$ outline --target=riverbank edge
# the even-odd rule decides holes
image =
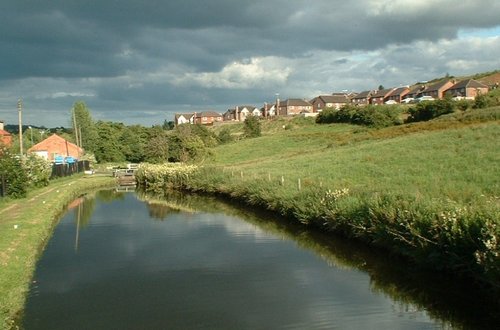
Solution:
[[[322,231],[354,240],[396,256],[405,258],[416,268],[438,272],[451,278],[470,281],[472,287],[492,290],[496,296],[500,294],[500,284],[496,273],[499,268],[496,246],[489,246],[486,240],[492,234],[492,241],[497,238],[498,232],[496,226],[498,211],[497,207],[464,207],[456,203],[439,200],[421,201],[388,193],[374,196],[367,194],[355,196],[350,194],[348,189],[332,191],[316,187],[309,190],[285,196],[274,196],[272,190],[254,180],[250,183],[232,182],[222,175],[217,174],[225,171],[201,165],[195,170],[184,168],[181,164],[161,165],[142,164],[136,173],[137,183],[143,190],[160,192],[169,189],[218,196],[250,207],[259,208],[296,222]],[[479,264],[476,260],[478,252],[486,254],[494,259],[487,260],[490,264]]]
[[[6,228],[6,232],[0,236],[0,246],[7,246],[0,260],[3,264],[0,270],[0,287],[3,291],[0,300],[0,329],[11,329],[16,327],[16,323],[21,317],[38,258],[43,251],[52,234],[58,219],[74,199],[98,189],[115,187],[116,183],[115,177],[107,176],[80,176],[57,180],[48,186],[31,191],[26,198],[9,201],[2,205],[0,211],[2,228]]]
[[[327,234],[332,234],[372,247],[381,251],[385,251],[396,258],[402,258],[411,265],[423,271],[435,271],[447,276],[451,279],[455,278],[460,281],[473,280],[472,287],[476,286],[480,291],[493,290],[491,295],[500,297],[500,283],[492,282],[481,273],[465,272],[463,270],[456,272],[452,269],[444,267],[439,269],[434,268],[432,263],[427,263],[423,261],[421,256],[417,256],[408,251],[399,249],[398,246],[387,244],[387,242],[378,242],[358,233],[349,231],[346,227],[333,228],[325,223],[325,225],[318,224],[318,218],[313,218],[305,219],[302,213],[300,219],[297,215],[297,210],[293,208],[279,208],[283,205],[273,205],[273,203],[255,195],[251,191],[245,192],[240,191],[236,192],[220,190],[213,187],[206,190],[202,187],[185,187],[178,190],[192,193],[204,194],[235,202],[246,207],[255,208],[286,218],[297,223],[314,229]],[[370,208],[369,202],[361,207],[366,209]],[[393,206],[397,209],[397,204]]]

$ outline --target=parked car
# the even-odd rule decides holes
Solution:
[[[398,104],[398,102],[394,100],[389,100],[385,102],[385,104],[390,105]]]
[[[406,104],[413,103],[414,99],[415,98],[409,97],[404,99],[400,102]]]
[[[418,98],[417,97],[416,102],[431,101],[434,101],[435,99],[433,97],[429,96],[423,96]]]

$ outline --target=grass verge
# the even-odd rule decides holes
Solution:
[[[100,177],[74,176],[74,177],[55,180],[49,186],[31,191],[25,199],[3,201],[0,205],[0,329],[9,329],[13,327],[16,318],[23,308],[38,256],[49,239],[58,217],[72,200],[90,190],[115,185],[115,180],[111,177]]]

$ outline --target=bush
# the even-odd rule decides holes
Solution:
[[[412,122],[427,121],[445,114],[452,113],[455,111],[456,105],[453,100],[447,99],[440,99],[433,101],[424,101],[419,103],[415,106],[410,108],[409,111],[410,116],[408,118],[407,122]]]
[[[231,132],[229,128],[227,127],[223,127],[219,133],[218,138],[219,143],[222,144],[228,143],[233,141],[233,137],[231,136]]]
[[[47,160],[35,154],[30,154],[25,158],[23,166],[26,173],[29,185],[35,186],[36,187],[47,186],[52,173],[52,167],[51,163]]]
[[[27,193],[27,189],[29,185],[28,178],[26,174],[25,169],[23,168],[21,159],[16,155],[11,154],[7,149],[3,148],[0,151],[0,178],[3,178],[3,182],[5,183],[5,187],[3,187],[3,194],[15,198],[21,198],[25,197]]]
[[[261,136],[261,127],[260,122],[258,117],[254,116],[249,116],[245,119],[244,124],[244,136],[248,138],[258,137]]]
[[[482,109],[488,107],[490,102],[489,101],[487,96],[485,95],[477,95],[475,99],[472,107],[475,109]]]
[[[316,123],[348,123],[379,128],[384,127],[401,124],[402,123],[399,117],[401,111],[399,107],[384,105],[370,105],[361,107],[352,105],[346,105],[338,110],[329,108],[320,113],[316,119]]]

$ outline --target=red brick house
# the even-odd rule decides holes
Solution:
[[[56,156],[68,157],[69,156],[75,159],[79,159],[83,154],[83,150],[76,145],[55,134],[40,142],[32,147],[28,149],[28,153],[34,153],[50,161],[54,161]]]
[[[488,86],[475,80],[471,79],[467,79],[459,82],[449,88],[445,93],[447,95],[458,98],[473,99],[479,95],[488,93],[489,89]]]
[[[405,95],[404,99],[408,98],[412,98],[415,99],[421,96],[422,96],[422,92],[424,91],[426,87],[425,84],[418,84],[411,86],[408,93]]]
[[[337,94],[333,95],[321,95],[316,97],[310,101],[313,107],[313,112],[315,113],[320,112],[326,108],[339,109],[346,104],[350,103],[349,98],[344,94]]]
[[[0,121],[0,144],[2,144],[8,147],[10,147],[12,143],[12,134],[4,130],[4,122],[2,121]]]
[[[370,96],[369,103],[372,104],[376,105],[380,105],[384,104],[387,100],[389,95],[393,90],[392,88],[390,89],[384,89],[378,90]]]
[[[453,81],[448,80],[444,80],[431,85],[424,89],[421,94],[423,96],[429,96],[434,98],[435,99],[442,99],[444,96],[444,92],[454,85]]]
[[[369,104],[369,101],[371,96],[373,92],[371,91],[364,91],[356,95],[351,99],[351,103],[355,105],[365,105]]]
[[[212,111],[202,111],[204,112],[196,113],[194,115],[194,122],[195,124],[208,125],[213,125],[214,123],[221,122],[223,121],[223,117],[222,114]]]
[[[403,87],[396,88],[387,96],[387,100],[384,102],[389,102],[393,101],[397,103],[401,103],[401,102],[409,92],[410,91],[409,87],[405,86]]]
[[[304,113],[313,113],[313,107],[311,103],[302,99],[288,99],[280,102],[279,101],[278,112],[279,115],[296,115]]]

